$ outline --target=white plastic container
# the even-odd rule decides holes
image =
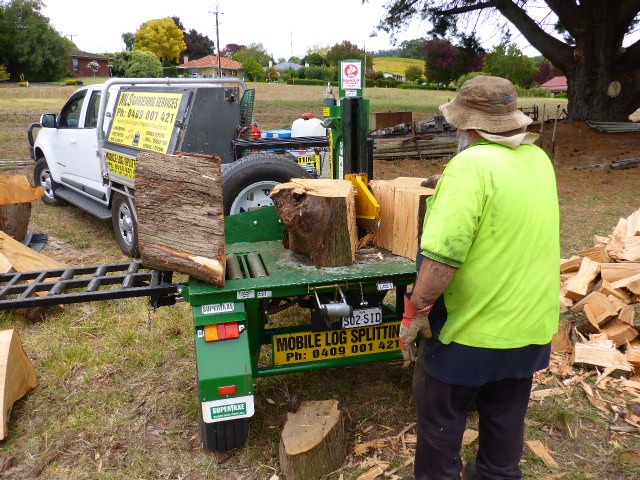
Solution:
[[[326,128],[322,124],[322,120],[317,118],[311,113],[304,113],[301,117],[293,122],[291,128],[291,136],[294,137],[321,136],[327,136]]]

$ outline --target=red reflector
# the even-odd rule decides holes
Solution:
[[[235,385],[231,385],[229,386],[223,386],[218,388],[219,394],[222,395],[226,395],[235,394],[237,390]]]
[[[217,327],[219,340],[238,338],[240,334],[239,330],[239,326],[237,322],[230,322],[228,323],[218,324]]]

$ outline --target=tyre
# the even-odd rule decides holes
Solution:
[[[114,193],[112,201],[111,214],[112,212],[112,224],[116,239],[120,248],[123,253],[131,257],[135,258],[139,257],[137,227],[137,223],[135,217],[133,204],[130,198],[120,193]]]
[[[59,186],[53,180],[45,157],[41,157],[36,160],[34,171],[34,181],[36,186],[42,186],[44,190],[44,194],[42,198],[44,204],[58,206],[62,205],[66,202],[55,195],[55,189]]]
[[[200,412],[199,419],[201,438],[204,450],[215,452],[221,452],[243,447],[247,441],[249,425],[249,418],[244,418],[231,420],[211,423],[205,423]]]
[[[309,178],[310,174],[301,166],[288,158],[274,154],[257,154],[248,156],[229,165],[224,171],[222,176],[223,188],[223,198],[225,215],[234,215],[259,208],[274,205],[269,195],[272,189],[277,184],[286,182],[293,178]]]

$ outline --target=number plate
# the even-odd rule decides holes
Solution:
[[[398,334],[400,322],[390,322],[383,324],[365,327],[352,328],[347,330],[334,330],[318,332],[298,332],[289,334],[273,335],[273,357],[274,365],[285,365],[372,354],[399,350]]]
[[[377,325],[382,323],[382,312],[381,308],[369,308],[367,309],[358,309],[354,310],[352,316],[342,318],[342,328],[345,329]]]

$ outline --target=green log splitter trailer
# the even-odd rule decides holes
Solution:
[[[402,359],[398,339],[404,294],[416,278],[415,265],[411,260],[372,249],[359,251],[355,265],[318,269],[283,247],[284,228],[273,206],[225,217],[227,268],[224,288],[194,279],[185,284],[172,284],[172,272],[145,271],[140,262],[0,275],[0,310],[149,295],[153,307],[173,304],[180,296],[191,304],[194,316],[197,375],[201,407],[199,420],[204,449],[214,451],[224,451],[243,446],[247,441],[249,418],[255,414],[254,380],[259,377]],[[341,82],[340,99],[326,98],[324,110],[325,123],[331,130],[333,179],[351,174],[364,173],[372,179],[372,150],[367,141],[368,119],[368,102],[361,97],[361,72],[358,62],[346,61],[340,66],[346,79],[346,89]],[[293,306],[298,308],[284,319],[275,314]],[[395,290],[395,306],[384,299]]]
[[[204,447],[209,450],[222,451],[242,446],[248,435],[248,420],[254,413],[254,379],[258,377],[401,359],[398,342],[399,321],[402,312],[384,301],[386,294],[395,288],[396,305],[401,305],[407,286],[415,281],[415,263],[405,258],[389,255],[382,259],[373,252],[360,254],[357,263],[349,267],[317,268],[301,261],[282,246],[283,228],[273,206],[226,218],[227,265],[237,265],[228,270],[238,273],[236,279],[227,280],[223,288],[202,282],[191,282],[183,287],[182,296],[193,306],[198,384],[201,404],[201,433]],[[308,311],[303,324],[280,326],[272,318],[272,314],[297,303]],[[271,345],[271,352],[261,356],[262,345]]]

